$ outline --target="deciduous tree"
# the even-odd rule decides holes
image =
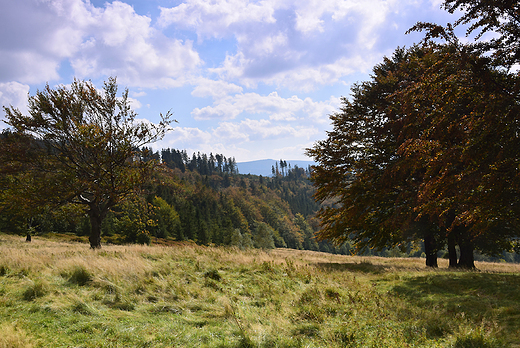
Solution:
[[[341,111],[331,116],[334,127],[326,140],[319,142],[307,152],[320,164],[314,170],[313,179],[317,189],[316,198],[322,201],[336,197],[336,204],[322,209],[320,215],[324,227],[318,237],[342,241],[352,235],[360,247],[373,247],[394,246],[409,239],[421,237],[428,247],[427,264],[436,266],[435,253],[447,241],[457,243],[462,251],[458,266],[473,267],[473,248],[492,253],[508,246],[508,240],[517,235],[518,203],[519,151],[518,106],[511,94],[517,84],[514,77],[493,67],[489,60],[453,43],[438,45],[429,42],[425,46],[404,50],[397,50],[392,58],[375,67],[372,80],[354,87],[352,101],[345,99]],[[449,244],[449,251],[454,252],[453,244]]]
[[[158,163],[154,160],[145,161],[140,148],[163,137],[171,121],[171,114],[162,115],[159,124],[137,121],[135,112],[131,109],[127,89],[118,98],[116,78],[111,78],[105,83],[102,91],[98,91],[91,82],[75,80],[69,88],[62,86],[52,89],[49,85],[29,98],[29,115],[24,115],[18,110],[12,107],[5,107],[7,122],[13,133],[34,140],[27,143],[34,152],[25,158],[11,158],[11,162],[24,161],[24,171],[38,174],[38,192],[33,190],[33,199],[41,198],[57,204],[72,203],[86,206],[91,225],[90,244],[92,248],[100,248],[101,224],[109,209],[115,205],[139,187]]]

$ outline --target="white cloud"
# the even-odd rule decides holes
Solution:
[[[238,123],[223,122],[214,130],[218,138],[231,139],[235,142],[243,142],[263,140],[275,140],[279,141],[285,138],[298,138],[302,137],[306,138],[316,133],[317,129],[311,126],[293,126],[289,124],[273,123],[272,121],[263,119],[259,120],[250,119],[246,119]]]
[[[177,87],[186,83],[188,79],[187,75],[202,63],[197,53],[192,46],[192,42],[168,38],[150,25],[151,21],[149,17],[137,15],[131,6],[121,2],[106,3],[106,9],[96,9],[91,13],[92,19],[87,32],[90,36],[83,43],[81,51],[71,59],[71,64],[76,72],[80,77],[117,75],[122,83],[133,86],[148,87]]]
[[[167,148],[185,149],[190,157],[193,152],[211,153],[221,153],[227,156],[234,156],[240,161],[253,160],[263,158],[305,159],[303,154],[304,150],[319,131],[313,126],[294,126],[266,120],[246,119],[237,123],[229,122],[222,122],[214,129],[207,131],[191,127],[176,127],[162,140],[151,145],[157,151]]]
[[[236,40],[236,51],[229,52],[218,68],[207,70],[230,82],[247,87],[254,87],[260,82],[289,88],[293,90],[311,91],[322,85],[334,84],[349,74],[377,63],[389,48],[384,37],[392,33],[403,35],[408,26],[399,27],[396,20],[420,8],[421,3],[416,0],[399,1],[395,0],[265,0],[261,1],[237,0],[189,0],[171,8],[162,8],[155,28],[150,17],[137,14],[132,6],[120,1],[106,2],[103,8],[96,7],[86,0],[19,0],[6,3],[0,17],[0,28],[10,36],[3,36],[0,51],[0,81],[18,81],[24,83],[37,83],[58,80],[61,66],[70,63],[75,75],[81,78],[96,78],[116,75],[124,85],[149,88],[182,86],[198,78],[203,62],[191,41],[167,36],[160,30],[170,26],[175,30],[194,31],[200,40]],[[197,86],[193,94],[220,97],[205,89]]]
[[[332,85],[347,75],[360,70],[365,72],[396,47],[384,38],[390,34],[401,35],[419,18],[411,18],[409,11],[413,12],[421,5],[415,0],[400,1],[394,0],[362,0],[258,1],[219,0],[211,2],[199,0],[190,0],[173,8],[162,8],[159,24],[196,31],[200,41],[215,38],[235,38],[237,45],[236,52],[229,52],[220,67],[207,70],[228,81],[237,81],[246,87],[253,88],[260,82],[289,88],[293,90],[311,91],[322,85]],[[401,26],[396,25],[395,17],[402,19],[403,15],[408,22]]]
[[[152,27],[150,18],[136,14],[132,6],[119,1],[105,4],[104,8],[94,7],[89,1],[75,0],[18,0],[4,4],[0,16],[0,31],[10,35],[3,35],[0,50],[0,81],[18,81],[24,83],[39,83],[58,80],[60,66],[68,59],[77,77],[89,79],[110,76],[118,76],[120,82],[130,86],[153,87],[165,87],[180,86],[186,83],[189,74],[202,63],[191,42],[168,37]]]
[[[81,41],[83,20],[88,13],[86,5],[80,0],[58,1],[17,0],[4,2],[0,14],[0,31],[2,35],[2,44],[0,48],[0,81],[17,81],[25,83],[38,83],[51,80],[55,80],[59,78],[58,70],[63,59],[69,57],[76,52]]]
[[[0,112],[0,121],[5,118],[5,113],[3,107],[8,107],[12,106],[20,110],[23,114],[27,114],[28,95],[30,87],[26,85],[16,82],[10,82],[6,83],[0,83],[0,105],[3,106]]]
[[[136,110],[141,108],[142,107],[142,103],[138,100],[134,98],[130,97],[128,99],[131,109]]]
[[[224,81],[220,80],[214,80],[201,78],[196,81],[196,86],[192,92],[192,96],[199,97],[211,97],[215,99],[220,99],[225,97],[231,94],[237,93],[241,93],[243,89],[239,86],[235,84],[228,83]]]
[[[173,127],[172,131],[168,132],[164,139],[152,145],[157,150],[164,148],[186,149],[189,155],[193,152],[199,151],[208,153],[212,152],[235,156],[242,161],[266,157],[274,157],[272,148],[283,149],[292,149],[293,153],[292,159],[302,159],[303,149],[321,132],[318,128],[308,123],[302,124],[294,124],[266,119],[253,119],[247,118],[238,122],[220,122],[216,128],[205,130],[194,127]],[[290,158],[276,155],[275,157]]]
[[[188,127],[172,127],[171,131],[167,133],[167,134],[163,140],[157,142],[154,146],[154,148],[178,148],[182,149],[186,148],[185,144],[193,144],[194,149],[203,144],[210,142],[211,137],[211,133],[202,130],[198,128]]]
[[[195,29],[200,39],[213,37],[214,38],[221,38],[231,34],[235,34],[241,26],[253,23],[275,23],[273,16],[274,8],[274,3],[270,1],[262,1],[255,3],[251,1],[237,0],[217,0],[210,2],[202,0],[189,0],[173,8],[161,8],[161,15],[158,21],[159,24],[164,27],[174,24],[179,27],[187,29]]]
[[[218,100],[211,106],[207,106],[203,108],[195,108],[192,112],[193,117],[198,120],[217,119],[227,120],[236,118],[239,114],[267,114],[269,119],[274,120],[294,121],[310,117],[312,119],[319,122],[325,122],[326,115],[334,111],[339,104],[338,99],[333,97],[329,101],[323,102],[316,102],[309,98],[301,99],[296,96],[285,98],[279,96],[277,92],[273,92],[266,96],[263,96],[256,93],[250,93],[238,94]]]
[[[130,95],[135,98],[146,96],[148,94],[144,91],[141,91],[137,92],[133,91],[129,93],[131,94]]]
[[[117,75],[122,83],[133,86],[152,87],[175,87],[184,85],[195,77],[203,63],[191,41],[166,36],[161,30],[171,26],[174,31],[181,30],[193,31],[200,40],[229,39],[236,41],[236,51],[229,53],[219,68],[213,71],[229,81],[235,80],[248,88],[262,82],[299,90],[310,91],[324,84],[332,84],[357,69],[357,65],[341,66],[345,61],[373,66],[389,48],[395,48],[394,44],[387,44],[386,35],[403,35],[408,26],[421,19],[417,14],[438,7],[440,0],[421,1],[415,0],[304,0],[213,0],[188,0],[172,8],[162,8],[155,28],[151,17],[137,14],[132,6],[120,1],[106,2],[103,8],[93,6],[88,0],[17,0],[4,4],[0,17],[0,30],[5,33],[0,50],[0,81],[18,81],[24,83],[38,83],[59,79],[60,66],[68,59],[77,76],[84,78]]]

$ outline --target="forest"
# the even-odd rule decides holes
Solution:
[[[313,235],[320,226],[314,216],[319,207],[313,197],[314,189],[310,181],[310,168],[300,168],[282,160],[272,168],[272,177],[239,174],[235,158],[221,154],[194,153],[190,157],[185,150],[165,149],[155,152],[148,146],[164,136],[172,120],[170,114],[161,115],[162,121],[157,124],[136,122],[136,114],[129,106],[128,89],[119,98],[116,78],[110,78],[101,92],[89,82],[76,80],[71,87],[46,88],[29,98],[30,117],[13,108],[5,108],[10,129],[4,130],[0,138],[0,228],[1,232],[25,235],[28,241],[35,235],[52,234],[72,235],[83,241],[87,236],[92,249],[101,248],[102,244],[152,243],[161,244],[189,241],[202,245],[233,246],[243,249],[251,248],[270,249],[278,247],[322,251],[346,254],[352,252],[347,244],[336,246],[327,241],[317,242]]]

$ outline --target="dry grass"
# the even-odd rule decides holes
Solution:
[[[29,348],[34,347],[30,340],[27,336],[24,331],[10,324],[4,324],[0,326],[0,348]]]
[[[38,272],[71,268],[78,266],[89,268],[94,274],[113,277],[138,278],[153,268],[151,260],[164,258],[172,253],[172,247],[166,246],[128,245],[124,246],[118,245],[105,246],[99,250],[90,250],[84,243],[70,242],[66,243],[34,238],[32,243],[25,243],[22,238],[16,236],[2,235],[0,242],[2,264],[12,270]],[[232,248],[215,248],[200,246],[190,243],[180,243],[174,247],[176,255],[180,258],[184,255],[191,255],[196,254],[201,264],[216,259],[236,265],[256,263],[271,262],[276,265],[285,264],[288,259],[296,266],[307,266],[325,264],[362,264],[369,263],[386,271],[428,271],[424,264],[424,259],[418,258],[392,258],[336,255],[319,252],[288,249],[263,250],[255,249],[241,253]],[[480,262],[476,261],[477,271],[492,273],[520,273],[520,264]],[[448,260],[439,259],[439,269],[434,271],[442,271],[448,268]],[[151,258],[142,258],[148,254]]]

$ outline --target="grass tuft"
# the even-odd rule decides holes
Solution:
[[[209,270],[204,273],[204,277],[207,278],[217,281],[221,281],[222,279],[222,277],[218,271],[219,270],[214,269],[210,269],[212,270]]]
[[[31,284],[27,287],[23,293],[23,299],[27,301],[32,301],[38,298],[45,296],[48,292],[48,285],[44,282],[40,281],[36,281]]]
[[[70,308],[71,312],[78,313],[84,315],[90,315],[94,314],[94,310],[87,304],[81,300],[80,299],[76,299]]]
[[[83,286],[89,283],[93,280],[93,275],[83,266],[79,266],[79,265],[74,267],[72,271],[68,280],[70,283],[75,284],[81,286]]]
[[[316,324],[302,324],[297,326],[293,332],[294,335],[301,335],[309,337],[318,337],[320,333],[320,325]]]
[[[474,334],[470,336],[460,338],[460,337],[457,338],[453,347],[456,348],[500,348],[504,346],[498,345],[497,343],[489,341],[480,335],[475,336]]]
[[[245,336],[241,336],[236,346],[236,348],[252,348],[256,347],[256,346],[252,340],[249,337]]]

